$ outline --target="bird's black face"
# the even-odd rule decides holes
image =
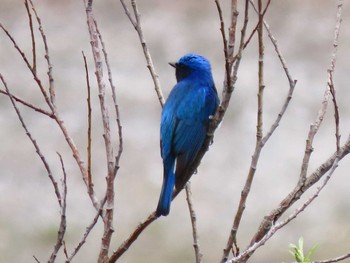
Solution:
[[[176,71],[176,76],[177,82],[178,82],[185,78],[189,76],[191,72],[191,69],[187,66],[181,63],[168,63],[172,66],[175,67]]]

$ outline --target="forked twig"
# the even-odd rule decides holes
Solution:
[[[238,256],[233,258],[226,263],[242,262],[239,260],[244,259],[248,256],[255,252],[258,248],[265,244],[275,233],[286,225],[294,219],[310,205],[318,196],[327,184],[329,180],[338,166],[339,158],[338,158],[333,162],[332,166],[327,175],[321,186],[318,187],[313,195],[304,203],[283,221],[278,223],[273,223],[273,224],[270,229],[262,239],[248,247],[247,249],[241,252]]]
[[[62,200],[60,210],[61,215],[60,224],[57,237],[57,240],[52,253],[48,262],[51,263],[55,262],[56,257],[58,252],[62,246],[64,241],[64,237],[66,230],[66,217],[67,197],[67,176],[62,156],[57,152],[57,153],[59,157],[63,174],[62,187],[63,187],[62,194]]]
[[[86,230],[81,240],[75,248],[73,252],[71,254],[66,260],[65,263],[70,263],[75,256],[81,248],[85,243],[87,238],[94,227],[98,221],[99,218],[102,217],[103,208],[105,204],[106,200],[106,196],[102,201],[101,199],[100,207],[97,212],[91,223],[86,227]]]
[[[20,103],[25,106],[32,109],[33,110],[43,114],[53,119],[55,118],[53,113],[50,112],[35,106],[12,94],[11,93],[12,98],[17,102]],[[8,96],[10,95],[5,91],[0,89],[0,93]]]

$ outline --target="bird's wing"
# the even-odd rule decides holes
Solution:
[[[177,186],[182,175],[185,171],[192,164],[204,142],[206,135],[209,115],[214,113],[211,105],[210,96],[207,87],[197,87],[188,91],[186,95],[177,109],[176,114],[176,125],[172,144],[177,156],[176,174],[177,178]]]

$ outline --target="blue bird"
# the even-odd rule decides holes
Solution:
[[[193,163],[205,140],[208,128],[209,121],[209,117],[214,114],[218,106],[219,102],[211,71],[211,67],[209,61],[205,58],[199,55],[193,54],[186,54],[176,63],[168,63],[175,68],[177,83],[171,91],[162,111],[161,118],[160,138],[161,150],[161,156],[163,160],[163,183],[159,200],[156,212],[157,217],[161,215],[165,216],[169,214],[174,186],[181,189],[189,178],[184,178],[186,171]]]

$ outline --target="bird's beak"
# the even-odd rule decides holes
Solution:
[[[173,67],[176,68],[176,62],[169,62],[168,64]]]

